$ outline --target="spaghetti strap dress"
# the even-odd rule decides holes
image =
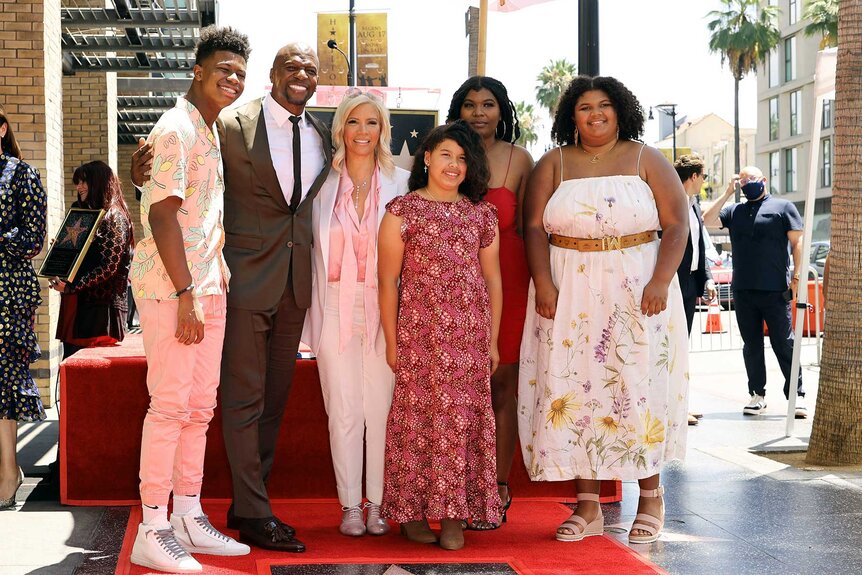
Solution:
[[[518,202],[516,193],[504,186],[489,188],[485,200],[497,207],[500,243],[500,267],[503,293],[502,314],[498,340],[498,347],[501,364],[513,364],[518,363],[524,324],[526,317],[527,300],[530,278],[523,238],[518,233],[516,222]],[[507,178],[514,148],[512,143],[504,183]]]
[[[643,289],[653,276],[659,247],[659,240],[619,250],[587,252],[550,246],[551,274],[559,293],[555,317],[552,321],[535,313],[535,289],[531,283],[519,370],[519,433],[526,467],[532,480],[604,479],[633,480],[659,474],[666,461],[685,457],[688,389],[688,343],[686,319],[676,274],[670,285],[666,311],[648,318],[640,310]],[[626,235],[659,229],[658,210],[650,187],[637,175],[616,175],[562,180],[548,202],[543,217],[545,231],[578,239]]]

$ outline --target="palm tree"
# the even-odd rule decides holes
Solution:
[[[720,0],[725,5],[723,10],[710,12],[707,17],[713,19],[707,24],[711,34],[709,42],[709,51],[721,53],[721,64],[727,62],[734,78],[734,97],[735,101],[734,120],[735,174],[740,172],[739,100],[739,83],[746,74],[757,70],[758,63],[763,63],[770,52],[777,47],[780,41],[780,33],[777,27],[777,7],[767,4],[759,7],[759,0]]]
[[[812,22],[806,25],[803,31],[805,35],[810,36],[822,35],[822,40],[820,44],[821,49],[838,46],[838,22],[839,0],[811,0],[806,7],[803,16]]]
[[[538,103],[549,110],[549,115],[553,119],[557,105],[563,93],[576,74],[576,66],[564,58],[559,60],[553,60],[543,68],[537,78],[538,84],[536,87],[536,99]]]
[[[824,344],[821,364],[817,404],[806,462],[819,465],[862,464],[862,347],[859,343],[859,334],[862,329],[862,316],[859,312],[862,294],[858,288],[858,263],[862,254],[862,204],[858,201],[862,194],[862,181],[858,176],[858,166],[862,158],[862,132],[858,129],[862,122],[862,55],[858,49],[862,42],[862,0],[841,0],[839,9],[838,32],[841,42],[838,46],[836,78],[835,155],[835,173],[832,190],[832,233],[829,281],[829,312],[826,316]]]
[[[515,112],[520,128],[521,134],[516,143],[525,147],[530,147],[538,141],[538,136],[536,132],[536,127],[539,120],[535,112],[534,106],[523,101],[519,101],[514,104],[515,108]]]

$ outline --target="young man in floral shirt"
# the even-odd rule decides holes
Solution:
[[[147,384],[151,400],[143,426],[140,471],[140,489],[143,515],[131,556],[131,563],[174,573],[201,571],[201,565],[189,554],[244,555],[251,549],[214,529],[200,507],[200,499],[207,431],[216,403],[225,325],[226,293],[230,275],[222,253],[224,234],[222,221],[224,185],[221,154],[215,124],[219,112],[242,94],[250,49],[247,37],[230,28],[210,26],[201,30],[191,86],[185,97],[178,98],[176,106],[162,116],[148,138],[153,150],[152,178],[142,187],[141,210],[144,238],[137,245],[130,273],[135,300],[139,311],[148,366]],[[168,520],[167,505],[173,491],[173,513]]]

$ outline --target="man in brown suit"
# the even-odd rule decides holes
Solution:
[[[306,546],[296,538],[294,529],[274,516],[265,486],[272,467],[278,433],[291,385],[302,327],[311,296],[312,223],[312,202],[330,170],[332,148],[329,127],[303,110],[316,89],[319,63],[313,48],[296,42],[281,48],[275,58],[270,72],[271,94],[221,114],[218,123],[225,178],[224,255],[231,273],[220,387],[224,440],[232,475],[233,502],[228,512],[228,528],[239,529],[241,540],[266,549],[303,552]],[[136,152],[132,167],[133,181],[139,181],[146,168],[146,149]]]
[[[303,44],[288,44],[277,53],[270,74],[272,94],[221,115],[219,127],[224,161],[226,238],[224,254],[232,274],[229,295],[220,391],[225,444],[232,474],[234,497],[228,519],[232,527],[239,528],[241,540],[261,547],[287,551],[304,551],[304,545],[294,538],[294,530],[274,517],[265,485],[272,467],[278,433],[291,384],[305,313],[310,304],[312,244],[311,217],[313,200],[328,174],[331,161],[330,129],[303,110],[317,87],[318,59],[313,49]],[[301,154],[285,144],[300,132]],[[294,166],[294,158],[314,166]],[[303,127],[293,126],[294,118],[299,118]],[[294,178],[301,174],[301,190]]]

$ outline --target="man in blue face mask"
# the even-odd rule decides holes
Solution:
[[[802,218],[792,202],[770,196],[763,173],[756,167],[749,166],[742,169],[728,186],[725,192],[704,215],[704,225],[728,228],[731,240],[733,269],[732,287],[735,311],[740,333],[744,343],[743,353],[748,379],[750,401],[743,410],[744,415],[760,415],[767,407],[765,396],[766,377],[763,323],[767,324],[771,344],[785,379],[784,394],[788,396],[794,336],[791,323],[791,300],[795,298],[802,261]],[[800,371],[797,384],[796,418],[803,419],[807,417]],[[740,186],[745,202],[723,206],[735,192],[736,185]],[[793,256],[795,274],[791,279],[789,253]]]

